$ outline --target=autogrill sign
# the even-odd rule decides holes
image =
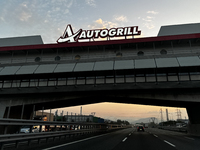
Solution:
[[[62,43],[67,42],[69,43],[74,42],[78,42],[78,40],[85,39],[99,38],[114,37],[127,36],[140,35],[141,33],[141,31],[138,31],[138,26],[124,27],[117,28],[105,29],[88,30],[84,30],[80,29],[75,33],[74,34],[71,25],[69,25],[71,24],[67,25],[66,29],[63,35],[57,41],[57,43]]]

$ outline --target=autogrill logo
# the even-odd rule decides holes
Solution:
[[[138,31],[138,26],[124,27],[123,29],[122,27],[118,28],[104,29],[88,30],[84,30],[80,29],[75,33],[74,34],[71,25],[69,25],[71,24],[67,25],[66,29],[63,35],[57,41],[57,43],[62,43],[67,42],[69,43],[74,42],[78,42],[78,40],[84,39],[99,38],[114,37],[127,36],[140,35],[141,33],[141,31]]]

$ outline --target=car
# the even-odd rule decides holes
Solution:
[[[137,127],[137,131],[140,132],[138,131],[143,131],[144,133],[144,127],[140,125],[140,126]]]
[[[20,133],[30,133],[31,126],[25,125],[26,126],[22,126],[20,130]],[[40,126],[38,125],[34,125],[32,128],[32,133],[38,133],[40,128]],[[45,126],[42,126],[42,127],[41,131],[44,132],[45,132]]]

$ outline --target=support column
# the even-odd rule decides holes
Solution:
[[[200,104],[196,104],[196,103],[194,104],[188,104],[190,105],[186,107],[189,118],[188,129],[188,133],[191,134],[196,135],[200,135],[200,114],[199,116],[200,112]]]

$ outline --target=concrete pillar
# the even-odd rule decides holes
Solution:
[[[197,103],[193,104],[190,104],[190,105],[186,107],[189,118],[188,131],[189,134],[198,135],[200,135],[200,114],[199,116],[200,112],[200,104],[196,104]]]

